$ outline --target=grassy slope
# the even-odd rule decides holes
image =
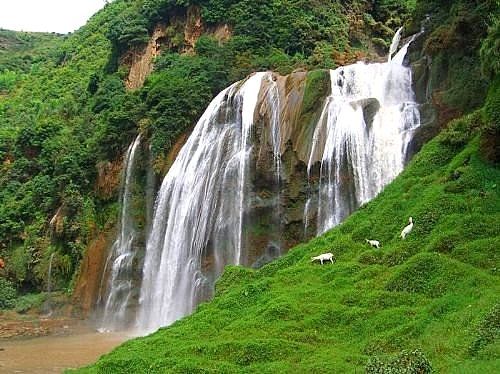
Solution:
[[[229,267],[217,285],[217,294],[214,300],[200,306],[196,313],[150,336],[129,341],[81,373],[164,372],[360,372],[372,355],[386,358],[405,349],[420,348],[439,372],[468,373],[472,372],[485,373],[499,371],[498,312],[485,321],[498,301],[500,286],[498,279],[498,249],[500,245],[500,170],[483,162],[479,156],[479,139],[474,128],[481,120],[477,113],[453,123],[451,127],[425,146],[404,172],[373,201],[363,207],[342,225],[307,243],[294,248],[284,257],[258,271]],[[310,256],[331,250],[338,259],[336,264],[320,266],[310,262]],[[404,242],[398,237],[409,216],[413,216],[416,223],[413,231]],[[382,250],[372,250],[364,242],[364,238],[379,239],[382,244]]]

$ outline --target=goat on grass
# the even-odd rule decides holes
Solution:
[[[371,240],[365,239],[366,242],[371,246],[378,249],[380,248],[380,242],[376,240]]]
[[[413,221],[412,217],[409,217],[409,223],[402,231],[400,237],[404,240],[407,235],[412,231],[413,227]]]
[[[326,253],[313,257],[311,257],[311,262],[318,261],[320,261],[321,265],[323,265],[323,261],[331,261],[332,265],[334,262],[334,255],[331,253]]]

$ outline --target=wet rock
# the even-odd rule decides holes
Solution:
[[[260,268],[268,263],[269,263],[279,256],[281,252],[280,248],[274,243],[270,243],[266,248],[264,252],[251,266],[252,268],[256,269]]]
[[[355,109],[361,106],[363,113],[364,121],[368,128],[371,128],[375,116],[380,109],[380,105],[379,101],[375,98],[366,98],[368,99],[363,99],[351,102],[350,105]]]

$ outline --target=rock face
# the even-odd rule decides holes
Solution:
[[[147,45],[142,52],[131,52],[129,74],[125,82],[126,89],[132,90],[137,89],[142,87],[147,77],[153,69],[153,59],[159,55],[161,41],[165,36],[166,31],[164,25],[159,25],[154,31]]]
[[[73,295],[73,304],[78,308],[81,315],[87,318],[96,307],[96,303],[102,286],[101,282],[106,260],[108,249],[112,243],[112,239],[102,232],[89,247],[85,256],[82,262],[80,272]]]

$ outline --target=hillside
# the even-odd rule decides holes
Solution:
[[[57,34],[25,32],[18,32],[0,29],[0,72],[4,72],[7,70],[13,72],[21,72],[28,73],[32,65],[42,62],[47,53],[49,48],[55,48],[63,37]]]
[[[436,372],[455,372],[482,373],[498,371],[499,337],[498,273],[500,238],[500,169],[484,162],[480,149],[479,133],[484,125],[480,111],[454,122],[418,154],[403,173],[374,200],[363,207],[343,224],[324,235],[292,249],[287,255],[257,271],[236,267],[228,268],[217,284],[215,300],[200,306],[196,313],[150,336],[129,341],[91,367],[77,371],[82,373],[157,372],[361,372],[370,360],[370,373],[381,372],[402,350],[406,350],[394,367],[413,366],[412,373],[425,372],[429,361]],[[310,258],[323,252],[333,252],[337,260],[335,264],[312,264]],[[411,215],[415,222],[414,229],[404,241],[398,236]],[[372,249],[364,242],[365,237],[381,240],[382,249]]]

